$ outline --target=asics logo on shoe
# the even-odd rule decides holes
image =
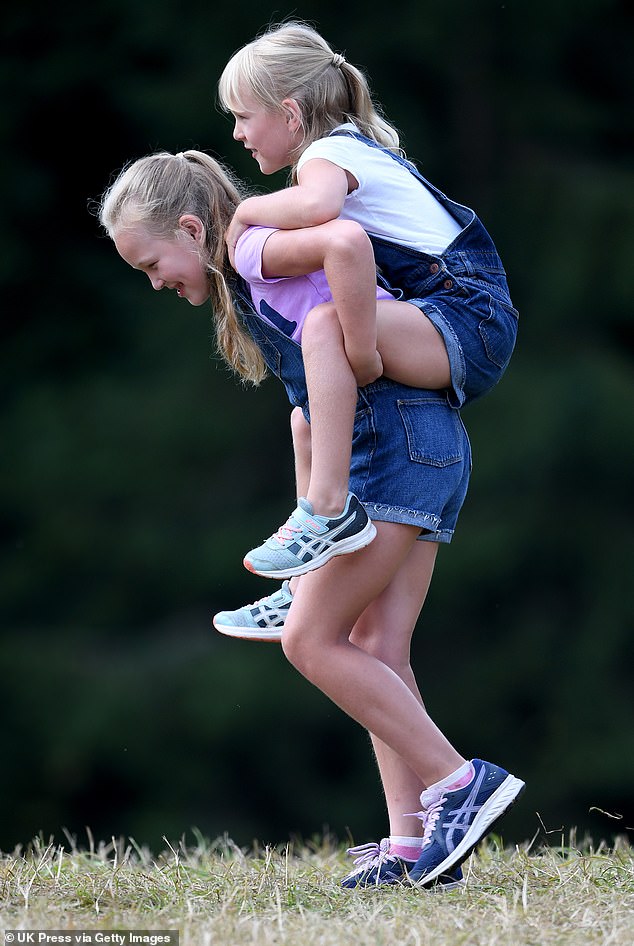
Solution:
[[[327,539],[318,537],[311,538],[302,536],[295,539],[293,543],[288,546],[288,550],[294,554],[299,555],[304,561],[306,555],[311,556],[318,554],[330,544],[343,537],[342,533],[346,532],[347,528],[356,520],[356,511],[353,514],[337,527],[328,531],[328,535]],[[312,523],[317,528],[317,523]]]
[[[261,628],[270,627],[276,627],[283,623],[289,608],[287,607],[283,610],[256,609],[252,610],[251,614],[255,623]]]
[[[474,780],[470,793],[459,807],[447,812],[443,812],[444,818],[441,826],[448,831],[445,836],[445,842],[448,853],[453,851],[462,838],[459,838],[454,844],[454,836],[457,831],[463,834],[470,826],[474,817],[482,806],[482,801],[477,805],[476,800],[486,773],[483,767]]]

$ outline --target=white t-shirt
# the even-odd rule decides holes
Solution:
[[[298,162],[298,171],[313,158],[325,159],[351,173],[360,186],[346,196],[340,217],[358,222],[370,234],[432,254],[441,254],[461,231],[461,227],[429,190],[405,167],[378,148],[370,146],[349,135],[331,135],[314,142],[305,149]],[[336,129],[357,131],[354,125],[347,123]]]

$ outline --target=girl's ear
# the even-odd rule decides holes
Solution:
[[[283,109],[290,132],[294,132],[302,127],[302,115],[300,106],[296,100],[291,98],[288,98],[283,100],[281,104]]]
[[[181,231],[192,238],[198,243],[202,243],[204,239],[204,227],[202,221],[196,216],[192,214],[185,214],[180,217],[178,224]]]

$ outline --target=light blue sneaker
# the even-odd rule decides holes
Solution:
[[[376,529],[359,500],[349,492],[342,515],[333,519],[314,514],[312,506],[305,498],[299,498],[297,507],[283,526],[259,547],[249,552],[245,557],[243,563],[248,570],[263,577],[286,578],[305,574],[322,566],[333,557],[358,550],[368,545],[376,535]]]
[[[214,616],[213,624],[220,633],[233,637],[248,640],[270,642],[280,642],[285,619],[293,599],[288,580],[276,592],[253,603],[233,611],[221,611]]]
[[[409,873],[415,862],[406,860],[389,853],[390,839],[385,837],[379,844],[369,843],[350,848],[347,853],[355,858],[355,868],[341,881],[341,886],[348,889],[373,887],[391,885],[410,885]],[[440,890],[450,890],[463,885],[463,875],[460,866],[448,875],[441,875],[434,886]]]
[[[503,769],[485,761],[475,759],[471,761],[476,773],[470,783],[464,787],[451,791],[430,787],[421,794],[422,811],[418,813],[425,825],[423,838],[424,844],[421,855],[409,872],[410,880],[420,886],[427,887],[442,875],[452,871],[462,863],[517,799],[525,787],[525,783]]]

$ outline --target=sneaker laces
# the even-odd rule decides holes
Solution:
[[[375,842],[370,842],[347,849],[347,854],[355,857],[354,864],[357,868],[355,873],[367,871],[380,866],[387,861],[393,861],[397,860],[396,855],[389,855],[389,847],[390,843],[388,838],[382,840],[379,844]]]
[[[290,524],[297,521],[291,515],[285,524],[281,526],[272,538],[278,542],[282,546],[294,540],[295,536],[303,531],[303,527],[299,524],[295,525]]]
[[[417,817],[423,822],[424,830],[422,841],[423,848],[431,843],[431,836],[435,830],[436,824],[446,801],[446,796],[443,791],[432,787],[424,791],[421,795],[421,803],[423,807],[420,811],[408,814],[407,816]]]

